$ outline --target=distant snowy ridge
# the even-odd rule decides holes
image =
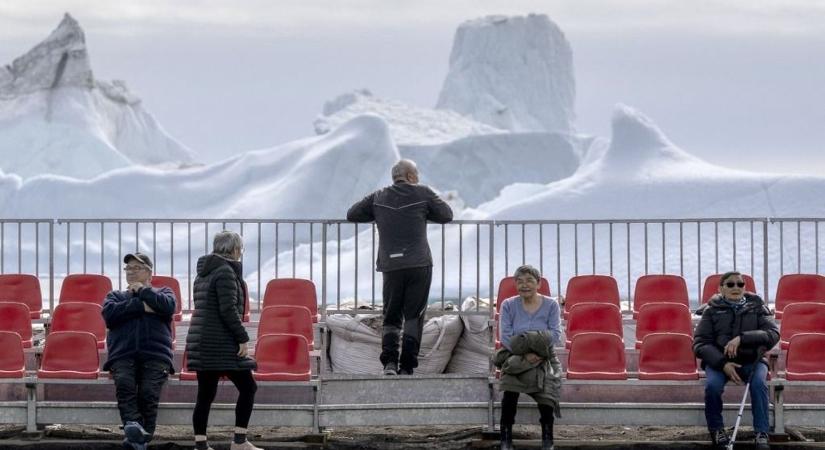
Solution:
[[[322,136],[295,141],[268,149],[250,152],[208,166],[178,170],[172,172],[137,166],[114,170],[92,180],[80,180],[50,175],[39,176],[23,181],[17,176],[0,174],[0,207],[5,217],[26,218],[58,217],[73,218],[99,217],[132,219],[139,218],[309,218],[344,217],[348,207],[369,192],[390,183],[389,167],[400,158],[384,121],[376,116],[361,116]]]
[[[383,118],[389,125],[391,136],[397,145],[429,145],[440,144],[473,135],[504,133],[505,131],[473,120],[451,111],[442,111],[411,106],[399,101],[382,99],[373,95],[369,90],[361,89],[341,95],[325,104],[322,113],[314,122],[314,127],[317,134],[326,133],[355,117],[364,114],[373,114]]]
[[[553,219],[703,218],[750,217],[816,217],[825,215],[825,177],[755,173],[738,170],[734,161],[726,160],[712,164],[695,157],[673,145],[650,119],[630,107],[618,105],[613,115],[612,130],[613,139],[601,158],[584,165],[572,176],[546,185],[543,189],[505,190],[500,197],[477,208],[484,216],[497,219],[517,219],[522,218]]]
[[[574,129],[575,82],[571,47],[560,28],[545,15],[531,14],[525,17],[491,16],[466,22],[457,29],[450,57],[449,71],[438,99],[437,108],[451,110],[492,126],[513,131],[551,131],[571,134]]]
[[[0,70],[0,168],[7,173],[13,173],[26,178],[46,173],[88,179],[110,170],[135,164],[175,166],[192,163],[196,160],[193,152],[168,135],[152,116],[143,109],[139,98],[130,92],[123,81],[105,82],[94,78],[85,42],[84,32],[75,19],[67,13],[57,28],[42,42]]]

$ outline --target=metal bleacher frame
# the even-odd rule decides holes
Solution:
[[[341,228],[346,222],[331,220],[261,221],[257,220],[154,220],[48,219],[26,220],[0,219],[0,232],[10,224],[17,227],[17,268],[21,268],[22,225],[35,224],[35,235],[48,226],[49,249],[48,297],[53,310],[56,269],[56,228],[64,225],[68,243],[72,224],[83,226],[83,270],[86,271],[86,224],[100,224],[100,242],[104,237],[104,224],[117,224],[119,256],[123,226],[133,225],[136,238],[141,224],[151,224],[152,246],[149,250],[154,254],[158,224],[187,228],[191,246],[193,225],[205,224],[204,247],[209,224],[239,224],[258,229],[258,270],[261,266],[261,225],[275,224],[276,254],[279,225],[292,225],[293,275],[295,271],[295,224],[309,224],[309,237],[321,235],[324,259],[316,264],[321,264],[319,340],[315,343],[321,348],[313,378],[307,382],[258,382],[259,389],[304,388],[312,392],[313,403],[291,404],[256,403],[251,424],[305,427],[314,432],[330,427],[457,424],[495,429],[500,410],[495,373],[467,375],[447,374],[394,377],[329,373],[327,357],[329,340],[324,318],[331,313],[365,313],[341,306],[340,286],[336,298],[326,280],[327,271],[334,268],[334,257],[327,247],[327,240],[334,241],[332,226],[337,227],[338,251],[339,275]],[[507,246],[508,228],[521,229],[521,249],[525,249],[525,226],[537,225],[540,238],[544,226],[555,227],[555,240],[558,245],[564,226],[571,225],[575,234],[575,273],[579,274],[579,229],[591,231],[590,245],[584,245],[581,252],[593,251],[593,274],[596,270],[596,227],[610,227],[610,269],[613,270],[613,235],[623,234],[625,224],[629,249],[631,225],[644,226],[644,271],[648,272],[648,230],[661,224],[663,273],[665,262],[666,226],[678,226],[680,258],[682,250],[682,229],[695,225],[699,241],[705,228],[713,226],[718,270],[720,241],[717,235],[720,223],[732,224],[735,237],[737,222],[743,231],[750,225],[750,265],[746,265],[747,257],[739,257],[744,270],[768,273],[769,260],[768,251],[754,256],[754,243],[769,247],[769,227],[780,229],[779,273],[785,274],[784,229],[796,225],[798,243],[803,222],[816,229],[816,273],[819,273],[819,224],[823,218],[772,219],[768,218],[733,219],[546,221],[458,221],[454,224],[484,235],[489,228],[489,237],[475,237],[476,258],[489,258],[489,293],[497,284],[493,268],[493,255],[479,255],[479,247],[484,240],[490,250],[501,237],[496,230],[504,229],[505,254],[511,246]],[[585,390],[592,388],[653,389],[680,389],[695,393],[693,402],[561,402],[563,417],[558,424],[683,425],[704,426],[703,381],[654,381],[629,378],[623,381],[563,380],[568,389]],[[114,383],[103,373],[98,380],[39,380],[29,371],[24,379],[2,379],[0,385],[19,385],[26,390],[25,400],[0,401],[0,423],[25,424],[27,430],[34,433],[40,425],[54,423],[118,423],[116,401],[54,401],[38,399],[38,386],[61,384],[94,387]],[[769,382],[772,392],[772,419],[775,432],[784,433],[786,425],[825,426],[825,404],[785,404],[786,392],[797,389],[814,389],[825,393],[825,382],[791,381],[775,376]],[[193,403],[164,403],[160,405],[158,422],[162,424],[190,424]],[[212,425],[229,425],[233,423],[234,404],[215,402],[210,420]],[[523,396],[516,421],[520,423],[538,423],[538,414],[534,402]],[[562,274],[558,259],[554,281],[552,269],[546,272],[556,294],[561,288]],[[725,408],[726,422],[731,423],[736,413],[737,402],[730,401]],[[198,384],[172,377],[164,389]],[[488,286],[480,278],[480,268],[476,267],[476,294]],[[444,225],[442,229],[441,258],[436,264],[444,275]],[[768,277],[762,275],[762,295],[767,300],[770,294]],[[699,246],[699,277],[695,281],[697,294],[701,297],[701,246]],[[5,240],[0,237],[0,274],[4,269],[3,260]],[[633,324],[630,306],[622,317],[625,324]],[[731,397],[741,395],[741,387],[730,386]],[[628,248],[628,301],[630,297],[630,253]],[[495,327],[492,308],[489,312],[489,327]],[[801,251],[797,245],[797,267],[801,266]],[[736,242],[733,238],[733,261],[736,265]],[[743,415],[744,424],[750,423],[750,413]],[[36,275],[43,276],[35,259]],[[481,311],[454,314],[480,315]],[[33,323],[48,323],[48,319],[39,319]],[[626,346],[627,355],[636,351]],[[260,279],[257,297],[261,297]],[[104,257],[100,254],[101,272]]]

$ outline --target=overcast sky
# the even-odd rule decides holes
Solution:
[[[545,13],[563,29],[573,49],[577,89],[577,127],[580,132],[609,137],[611,109],[617,101],[636,107],[651,117],[678,146],[704,159],[737,168],[825,175],[825,13],[825,1],[689,0],[556,1],[522,0],[311,0],[281,1],[259,0],[145,0],[132,2],[101,0],[5,0],[0,3],[0,64],[9,63],[45,37],[60,21],[64,12],[70,12],[84,28],[95,75],[102,79],[123,79],[170,133],[197,152],[206,163],[247,150],[267,147],[313,134],[312,123],[325,101],[355,88],[368,88],[378,96],[427,107],[435,105],[446,71],[455,28],[463,21],[490,14],[523,15],[531,12]]]

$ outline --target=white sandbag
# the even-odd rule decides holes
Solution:
[[[382,374],[383,367],[379,360],[381,349],[380,316],[335,314],[327,316],[326,323],[331,332],[329,353],[330,357],[331,369],[333,373],[362,374]],[[379,324],[376,329],[376,320]]]
[[[446,369],[446,373],[475,374],[484,374],[489,372],[490,359],[493,349],[491,342],[492,331],[488,324],[489,316],[485,315],[461,317],[464,327],[463,333],[456,346]],[[478,299],[474,297],[469,297],[461,304],[461,311],[489,311],[489,303],[487,299]]]
[[[380,374],[383,368],[379,360],[381,349],[381,329],[383,320],[381,316],[339,314],[327,316],[327,325],[331,332],[330,341],[330,359],[332,371],[336,373],[363,374]],[[458,316],[438,316],[425,321],[418,360],[420,365],[415,370],[415,374],[434,374],[443,373],[463,330],[463,324]]]

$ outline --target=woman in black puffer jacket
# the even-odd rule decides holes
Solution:
[[[195,449],[208,450],[206,431],[209,413],[216,394],[220,376],[227,376],[239,391],[236,409],[235,434],[230,450],[253,450],[258,449],[246,440],[247,428],[254,405],[254,399],[257,388],[252,372],[256,362],[247,356],[249,337],[242,322],[247,287],[243,279],[240,259],[243,249],[242,239],[238,234],[230,231],[222,231],[213,238],[213,253],[199,258],[193,292],[195,307],[186,341],[188,369],[197,372],[198,388],[197,399],[193,414],[193,425],[195,437]]]

